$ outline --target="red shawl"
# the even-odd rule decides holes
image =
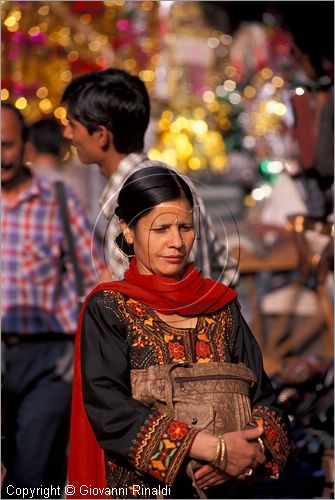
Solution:
[[[107,498],[103,492],[106,484],[104,453],[98,444],[89,422],[83,405],[81,372],[80,339],[81,326],[87,301],[91,295],[102,290],[116,290],[149,306],[159,312],[166,314],[179,314],[185,316],[194,316],[214,312],[233,300],[237,295],[235,291],[216,281],[203,278],[195,268],[193,264],[189,264],[184,275],[181,280],[155,275],[141,275],[138,271],[136,264],[136,258],[131,261],[130,268],[125,274],[125,280],[104,283],[96,287],[87,298],[81,312],[77,333],[75,351],[70,444],[69,465],[68,473],[69,485],[73,485],[75,489],[74,495],[69,495],[68,498],[88,498],[84,490],[82,495],[80,491],[81,484],[101,489],[101,495],[94,495],[95,498]]]

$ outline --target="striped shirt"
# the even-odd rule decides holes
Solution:
[[[236,284],[238,279],[238,265],[234,258],[228,255],[228,251],[224,242],[219,240],[214,230],[212,222],[201,198],[197,193],[194,185],[188,177],[182,176],[190,185],[194,200],[194,205],[198,208],[194,211],[197,236],[190,258],[195,262],[197,267],[202,273],[204,277],[210,277],[218,280],[228,285]],[[114,213],[117,203],[118,194],[126,179],[134,172],[142,168],[160,165],[165,167],[172,168],[164,163],[150,160],[144,153],[131,153],[120,162],[116,171],[110,178],[104,189],[100,199],[100,204],[103,213],[109,221],[106,237],[106,259],[110,267],[113,279],[118,280],[122,279],[125,271],[128,267],[128,259],[121,254],[114,243],[115,238],[120,231],[119,222]]]
[[[59,206],[53,182],[47,179],[33,177],[32,182],[26,190],[20,192],[14,206],[8,206],[5,199],[2,200],[2,253],[1,257],[2,273],[2,299],[1,308],[3,333],[30,334],[53,332],[58,333],[74,333],[77,327],[78,315],[77,293],[72,263],[69,258]],[[104,264],[94,244],[91,252],[92,228],[86,218],[83,208],[71,189],[65,186],[69,218],[76,246],[76,256],[83,275],[83,280],[86,294],[97,284],[97,274],[103,270]]]

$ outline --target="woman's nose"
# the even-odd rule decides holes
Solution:
[[[175,248],[180,248],[184,245],[184,241],[182,237],[182,235],[179,229],[180,228],[174,227],[171,231],[171,239],[170,239],[172,246],[177,247]]]

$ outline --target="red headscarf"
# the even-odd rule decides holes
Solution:
[[[106,498],[103,493],[106,483],[104,453],[98,444],[84,409],[82,394],[80,339],[81,327],[86,304],[90,296],[101,290],[115,290],[141,302],[164,314],[179,314],[183,316],[193,316],[215,312],[233,300],[237,295],[235,291],[216,281],[209,279],[204,279],[191,263],[187,266],[185,274],[181,280],[157,275],[143,275],[139,273],[136,264],[136,257],[131,262],[129,270],[125,274],[124,280],[104,283],[96,287],[87,298],[81,312],[77,334],[75,352],[70,444],[69,467],[68,472],[69,484],[75,486],[75,498],[87,498],[87,495],[80,493],[80,485],[88,485],[101,489],[101,496],[96,494],[94,498]]]

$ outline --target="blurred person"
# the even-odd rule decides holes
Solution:
[[[60,123],[54,118],[44,118],[34,122],[29,128],[28,138],[26,144],[25,153],[26,159],[35,175],[49,178],[53,180],[59,180],[64,182],[72,188],[84,207],[91,224],[95,222],[99,212],[96,205],[100,190],[104,185],[101,181],[101,177],[98,172],[92,165],[74,164],[66,164],[63,159],[69,151],[70,142],[66,141],[63,135],[63,129]],[[95,236],[103,240],[104,232],[104,228],[101,222],[95,228]]]
[[[225,498],[252,476],[252,481],[268,476],[277,479],[285,464],[289,450],[286,417],[276,405],[274,392],[263,368],[261,350],[241,314],[236,292],[219,282],[203,278],[189,258],[195,236],[192,193],[184,178],[171,169],[155,165],[134,172],[126,181],[119,193],[116,210],[120,229],[117,242],[121,253],[130,257],[130,267],[123,280],[105,283],[95,288],[86,301],[77,336],[69,467],[69,483],[75,487],[78,498],[86,497],[80,485],[87,484],[102,491],[107,487],[117,498],[196,498],[206,492],[209,498]],[[249,392],[233,385],[240,376],[250,383]],[[195,467],[193,480],[186,474],[192,459],[201,462]],[[213,392],[214,405],[205,404],[203,392]],[[242,406],[247,393],[251,399],[248,410]],[[229,387],[226,395],[223,387],[227,378]],[[175,411],[181,410],[178,417],[171,409],[171,403]]]
[[[316,46],[300,34],[296,33],[294,41],[294,52],[297,60],[301,65],[304,75],[304,79],[301,83],[300,93],[292,92],[291,101],[294,114],[294,123],[292,129],[293,134],[298,146],[298,160],[300,168],[299,172],[293,174],[295,180],[299,185],[304,194],[308,215],[319,217],[326,217],[333,212],[334,153],[334,116],[333,73],[334,69],[333,60],[333,47],[320,47]]]
[[[55,119],[51,118],[45,118],[36,121],[29,127],[27,143],[26,144],[26,158],[30,163],[35,175],[44,176],[55,179],[60,179],[65,180],[65,176],[60,164],[69,146],[68,142],[64,138],[61,124]]]
[[[107,244],[107,259],[111,269],[113,279],[122,279],[126,266],[112,243],[118,233],[118,224],[114,214],[115,205],[118,193],[124,181],[136,170],[158,164],[149,159],[144,152],[144,137],[150,120],[150,101],[145,85],[140,78],[120,69],[111,68],[103,71],[94,71],[75,78],[65,90],[62,99],[67,108],[68,124],[64,132],[65,137],[76,147],[79,158],[83,163],[98,163],[101,174],[109,179],[100,199],[100,205],[104,214],[109,221]],[[219,241],[203,202],[192,185],[199,211],[199,234],[194,246],[194,259],[204,276],[217,278],[228,284],[236,284],[238,279],[237,262],[229,256],[224,242]]]
[[[74,271],[70,257],[54,183],[48,179],[36,177],[24,164],[24,150],[27,137],[27,130],[21,113],[11,103],[1,102],[1,141],[2,243],[2,297],[1,308],[3,373],[2,380],[2,408],[4,443],[2,449],[2,457],[7,473],[2,491],[2,498],[13,497],[13,489],[7,490],[9,484],[13,488],[53,486],[60,489],[54,495],[60,497],[66,478],[67,448],[69,425],[73,362],[73,342],[79,314],[78,297]],[[72,190],[65,186],[70,224],[76,244],[76,257],[81,270],[83,285],[86,294],[97,282],[97,274],[104,272],[104,265],[98,254],[94,244],[91,251],[92,228],[86,218],[82,207]],[[44,497],[36,489],[30,498]],[[19,490],[15,490],[15,498],[19,497]]]

